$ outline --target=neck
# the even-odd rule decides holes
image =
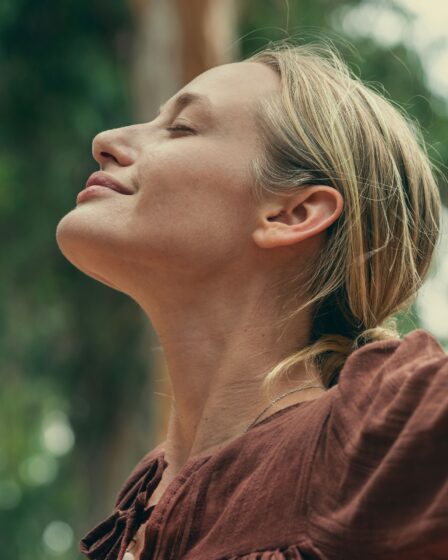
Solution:
[[[233,282],[221,277],[202,291],[197,281],[187,293],[162,293],[159,288],[165,284],[159,281],[148,298],[141,297],[137,300],[150,319],[162,346],[171,385],[172,400],[165,444],[165,456],[174,469],[180,468],[189,458],[210,454],[242,434],[249,425],[271,401],[261,391],[262,380],[267,372],[290,353],[306,345],[309,335],[309,317],[298,317],[287,328],[278,326],[278,316],[272,295],[268,295],[265,285],[256,277],[247,276],[244,282]],[[278,384],[273,397],[309,381],[315,372],[306,373],[302,364],[289,371],[289,380]],[[315,398],[319,389],[311,389],[286,396],[269,409],[269,414],[300,400]]]

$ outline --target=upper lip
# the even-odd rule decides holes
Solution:
[[[86,183],[84,188],[87,188],[92,185],[99,185],[104,186],[111,189],[123,194],[134,194],[131,190],[115,179],[107,174],[103,172],[94,172],[88,179]]]

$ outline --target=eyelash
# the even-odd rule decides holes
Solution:
[[[169,127],[167,127],[166,130],[171,132],[180,131],[184,131],[194,133],[194,130],[191,128],[184,125],[182,125],[178,124],[180,125],[176,125]]]

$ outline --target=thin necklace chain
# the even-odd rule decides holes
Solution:
[[[244,432],[245,433],[254,425],[255,425],[258,419],[274,404],[279,400],[285,396],[291,393],[299,391],[310,388],[325,388],[321,385],[306,385],[308,386],[293,389],[286,392],[281,395],[273,400],[255,419],[246,429]]]
[[[306,385],[308,386],[293,389],[286,392],[274,399],[255,419],[246,429],[244,432],[245,433],[254,425],[255,425],[258,419],[274,404],[279,400],[285,396],[291,393],[296,392],[310,388],[319,388],[323,389],[324,387],[321,385]],[[135,559],[131,551],[134,547],[136,543],[136,539],[135,537],[131,539],[131,542],[126,551],[124,558],[128,557],[130,559]]]

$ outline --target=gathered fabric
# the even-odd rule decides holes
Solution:
[[[115,560],[124,556],[126,549],[138,528],[148,520],[154,508],[146,505],[161,478],[164,469],[168,465],[161,456],[148,462],[142,460],[128,478],[125,484],[119,493],[113,512],[101,523],[92,530],[80,543],[80,551],[92,559],[105,560]]]

